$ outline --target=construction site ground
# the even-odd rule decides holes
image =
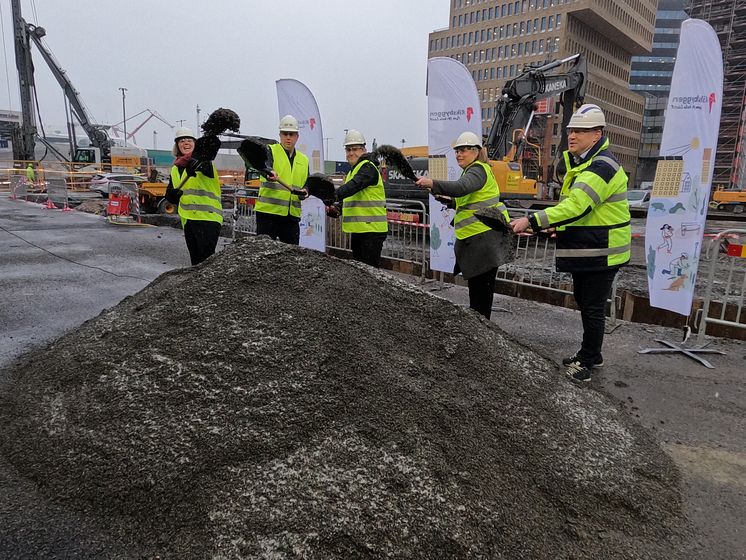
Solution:
[[[604,351],[606,366],[595,375],[591,383],[577,386],[577,391],[600,391],[652,434],[681,471],[685,511],[698,537],[693,558],[725,560],[746,558],[746,363],[744,343],[727,339],[709,339],[709,346],[726,354],[709,356],[716,369],[707,369],[684,356],[639,354],[640,349],[660,346],[655,339],[680,342],[682,334],[679,330],[621,321],[607,336]],[[189,265],[188,255],[180,229],[108,224],[98,215],[43,209],[40,205],[13,201],[0,194],[0,271],[0,384],[4,379],[3,370],[22,355],[40,348],[143,288],[164,272]],[[576,311],[498,295],[492,320],[515,340],[557,364],[576,350],[581,336],[580,317]],[[22,478],[4,458],[0,456],[0,544],[18,540],[23,533],[22,520],[35,515],[38,523],[57,521],[32,483]],[[399,276],[456,304],[468,306],[468,293],[465,287],[428,283],[421,285],[418,278]],[[49,550],[56,542],[34,544],[36,550]],[[49,539],[65,538],[63,529]],[[219,249],[231,242],[222,238]]]

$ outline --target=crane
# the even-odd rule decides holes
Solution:
[[[90,118],[76,90],[65,72],[49,50],[41,40],[47,35],[44,28],[26,22],[21,15],[20,0],[12,0],[16,61],[19,77],[22,117],[20,131],[15,134],[18,146],[14,140],[14,159],[29,160],[35,159],[34,150],[37,138],[55,153],[58,157],[65,159],[52,145],[39,135],[34,115],[34,104],[32,100],[32,93],[35,89],[34,68],[31,53],[31,42],[35,45],[62,89],[73,114],[80,124],[89,139],[92,148],[78,148],[72,144],[71,153],[73,161],[85,163],[97,163],[110,161],[111,151],[113,144],[106,131],[108,127],[95,124]]]

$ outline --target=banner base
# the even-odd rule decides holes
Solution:
[[[698,362],[709,369],[715,369],[715,367],[708,361],[696,355],[698,353],[708,353],[725,355],[726,353],[722,351],[702,347],[696,348],[686,348],[665,340],[657,339],[655,340],[669,348],[648,348],[638,351],[638,353],[643,354],[674,353],[681,353],[690,358]]]

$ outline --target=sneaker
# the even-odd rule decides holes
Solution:
[[[565,374],[573,380],[583,382],[589,382],[591,378],[592,367],[584,366],[578,361],[574,361],[568,365]]]
[[[579,362],[580,360],[577,354],[571,357],[562,359],[562,365],[567,366],[574,362]],[[601,368],[605,365],[602,357],[595,363],[591,364],[591,368]]]

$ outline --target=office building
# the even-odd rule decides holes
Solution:
[[[645,96],[643,120],[640,141],[640,147],[636,180],[637,184],[653,180],[659,155],[665,116],[679,41],[681,23],[688,17],[684,10],[685,0],[659,0],[652,51],[650,54],[633,57],[629,88]]]

